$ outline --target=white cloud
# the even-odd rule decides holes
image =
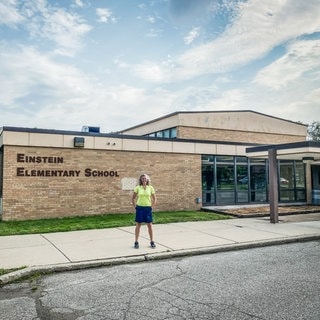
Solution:
[[[239,5],[239,12],[232,22],[218,38],[205,44],[190,49],[175,59],[175,69],[168,70],[166,64],[148,61],[145,65],[141,64],[136,68],[139,72],[140,76],[151,81],[171,81],[191,79],[191,78],[207,74],[217,74],[230,71],[250,63],[266,55],[277,46],[305,34],[310,34],[320,30],[320,8],[318,0],[311,0],[302,4],[294,0],[267,2],[262,3],[257,0],[251,0]],[[147,70],[152,65],[153,70],[157,69],[157,74],[163,76],[155,76]]]
[[[207,108],[215,108],[220,105],[220,109],[229,110],[236,110],[240,108],[248,109],[249,108],[245,105],[244,104],[244,100],[245,102],[247,98],[247,94],[244,90],[240,89],[233,89],[229,90],[223,91],[219,97],[210,101],[207,101]]]
[[[320,30],[320,6],[314,6],[315,1],[311,1],[300,6],[293,1],[279,2],[274,2],[272,7],[267,3],[253,0],[243,4],[237,18],[217,40],[195,48],[190,50],[181,56],[178,61],[181,67],[177,76],[188,77],[196,76],[201,74],[226,72],[236,67],[244,65],[264,56],[276,46],[301,35],[310,33]],[[269,14],[272,9],[272,15]]]
[[[122,85],[116,86],[107,86],[99,82],[98,78],[91,77],[75,67],[56,62],[49,55],[45,55],[30,47],[22,47],[19,51],[0,46],[1,57],[0,62],[0,86],[2,90],[0,106],[1,110],[1,125],[22,126],[45,128],[51,128],[73,130],[80,130],[83,125],[94,125],[101,126],[104,132],[115,131],[133,125],[133,118],[141,122],[154,117],[154,104],[157,100],[157,114],[161,115],[161,112],[167,112],[172,100],[171,93],[160,89],[155,89],[149,93],[144,89],[137,86]],[[141,114],[138,110],[145,110]]]
[[[128,67],[128,63],[125,63],[127,62],[121,60],[120,58],[116,58],[115,60],[114,58],[114,63],[117,67],[121,68],[125,68],[124,69]]]
[[[26,96],[31,97],[35,95],[40,96],[45,100],[47,95],[52,100],[64,98],[70,95],[72,96],[84,91],[86,87],[90,82],[80,71],[73,67],[63,64],[55,63],[49,56],[40,53],[31,47],[22,47],[18,50],[14,50],[3,46],[0,47],[1,55],[0,69],[2,70],[0,87],[7,89],[3,92],[1,101],[2,105],[15,105],[16,101],[22,99]],[[38,85],[44,89],[37,91]]]
[[[160,35],[162,31],[160,29],[156,29],[152,28],[151,29],[150,28],[146,34],[147,37],[151,38],[155,38],[159,36],[159,33]]]
[[[256,83],[271,87],[275,89],[279,89],[288,85],[289,83],[298,79],[307,72],[315,73],[316,80],[320,80],[319,74],[320,68],[320,40],[308,40],[304,41],[298,41],[289,45],[286,54],[259,72],[255,79]]]
[[[82,38],[91,30],[91,26],[85,23],[78,15],[67,12],[62,9],[53,9],[51,8],[43,12],[42,22],[37,19],[32,19],[30,26],[30,30],[33,37],[39,36],[52,41],[57,45],[55,52],[62,55],[71,56],[82,47]]]
[[[16,7],[18,1],[14,0],[0,0],[0,25],[2,24],[7,25],[11,27],[13,27],[20,23],[24,21],[24,17],[19,13]]]
[[[110,9],[106,8],[97,8],[96,11],[96,13],[98,17],[98,22],[107,23],[111,21],[113,23],[117,22],[116,21],[115,17],[113,15],[112,11]]]
[[[188,35],[184,37],[184,41],[186,45],[189,45],[190,44],[199,36],[200,32],[200,28],[198,27],[194,27],[188,34]]]
[[[187,110],[229,110],[248,109],[247,105],[243,102],[247,101],[247,94],[246,90],[240,89],[224,89],[213,84],[214,85],[209,85],[199,88],[195,88],[191,86],[181,89],[179,95],[176,99],[175,103],[179,106],[183,106]]]
[[[11,27],[18,25],[28,31],[31,37],[35,39],[38,38],[46,39],[53,42],[56,47],[53,51],[61,55],[72,56],[82,47],[82,38],[91,30],[91,26],[85,23],[81,17],[74,13],[68,12],[64,9],[52,6],[43,0],[37,0],[25,2],[18,12],[18,8],[19,2],[15,0],[0,0],[0,23],[6,24]]]
[[[44,0],[25,1],[19,14],[15,8],[18,2],[13,0],[0,0],[0,4],[9,10],[5,17],[0,10],[0,22],[10,27],[25,28],[33,38],[30,43],[45,48],[45,53],[30,45],[17,48],[14,43],[26,43],[18,37],[0,42],[0,79],[1,97],[0,104],[2,125],[8,125],[79,130],[84,125],[98,125],[104,132],[119,130],[177,110],[219,110],[250,109],[288,119],[305,121],[313,115],[319,117],[319,40],[304,40],[305,36],[320,29],[318,1],[308,1],[278,0],[265,2],[250,0],[239,6],[239,14],[233,16],[233,20],[215,40],[196,47],[194,40],[204,31],[204,27],[191,29],[184,39],[186,44],[192,44],[193,48],[181,53],[184,48],[175,37],[181,30],[174,29],[169,37],[160,37],[156,42],[155,53],[142,47],[141,52],[135,51],[136,37],[124,42],[124,50],[116,34],[112,39],[114,50],[110,53],[110,43],[106,41],[106,47],[94,47],[101,51],[92,58],[87,51],[77,59],[60,58],[52,53],[58,53],[70,56],[75,55],[82,46],[84,38],[92,28],[82,17],[74,13],[75,6],[71,5],[68,9],[54,7]],[[279,46],[285,45],[287,50],[277,60],[258,72],[254,81],[250,82],[256,67],[251,63],[266,56]],[[165,35],[170,26],[157,18],[157,23],[147,24],[153,28],[148,35],[155,37],[161,32]],[[110,9],[98,8],[94,17],[105,23],[116,22]],[[98,43],[99,31],[104,30],[100,24],[90,41]],[[160,61],[150,60],[150,54],[168,56]],[[230,72],[247,65],[242,71],[241,80],[238,74]],[[85,0],[73,0],[72,4],[83,5]],[[155,12],[142,15],[141,23]],[[89,76],[94,69],[99,69],[99,75]],[[132,86],[133,75],[146,81],[141,83],[135,78]],[[129,63],[134,59],[140,59],[140,64]],[[263,62],[273,58],[271,53]],[[295,119],[291,118],[291,112],[295,112]],[[103,81],[114,84],[107,86]],[[99,56],[104,56],[103,60],[99,61]],[[144,38],[146,46],[149,39]],[[69,60],[69,64],[60,62]],[[249,68],[250,74],[244,74]],[[133,27],[132,34],[137,31]],[[119,81],[122,85],[114,85]],[[91,13],[86,13],[90,19]]]
[[[167,65],[166,66],[164,62],[163,65],[160,65],[150,61],[146,61],[142,64],[131,67],[132,71],[139,77],[146,79],[153,82],[165,82],[170,76],[170,70]]]
[[[84,1],[78,0],[74,0],[75,5],[78,7],[83,8],[85,6],[83,2]]]
[[[148,22],[151,23],[155,23],[156,21],[155,17],[149,16],[147,19]]]

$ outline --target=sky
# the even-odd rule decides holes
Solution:
[[[0,127],[5,126],[81,131],[83,126],[98,126],[103,133],[115,132],[179,111],[208,111],[249,110],[305,124],[320,120],[320,0],[116,0],[0,0]]]

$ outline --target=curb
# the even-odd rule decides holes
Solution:
[[[216,213],[221,215],[234,217],[237,218],[259,218],[270,217],[270,213],[248,213],[248,214],[229,212],[225,211],[221,211],[217,209],[211,209],[201,208],[201,211],[206,212]],[[319,213],[320,211],[319,209],[314,209],[312,210],[304,211],[284,212],[278,213],[279,218],[279,220],[281,216],[289,216],[303,214],[310,214]]]
[[[182,257],[217,253],[240,250],[286,244],[291,243],[312,241],[316,240],[320,240],[320,234],[316,235],[312,235],[291,237],[278,239],[241,243],[237,243],[228,245],[200,248],[179,250],[167,252],[163,252],[151,254],[147,254],[136,256],[131,256],[116,258],[101,260],[95,260],[70,263],[41,266],[34,266],[19,270],[0,276],[0,286],[37,274],[44,275],[50,273],[72,271],[93,268],[112,266],[150,261],[164,260],[166,259]]]

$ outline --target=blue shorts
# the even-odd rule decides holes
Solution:
[[[153,222],[152,211],[152,207],[146,206],[136,206],[136,216],[135,221],[138,223],[143,223],[143,222],[147,223],[151,223]]]

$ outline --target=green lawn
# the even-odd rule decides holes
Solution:
[[[132,226],[135,224],[134,219],[135,215],[131,213],[132,214],[109,214],[96,216],[64,218],[34,220],[18,221],[0,221],[0,236],[12,235],[31,234],[41,233],[60,232],[94,229],[109,228],[128,226]],[[232,217],[217,214],[199,211],[178,211],[174,212],[153,212],[154,224],[158,224],[193,221],[205,221],[226,219],[230,219]]]

